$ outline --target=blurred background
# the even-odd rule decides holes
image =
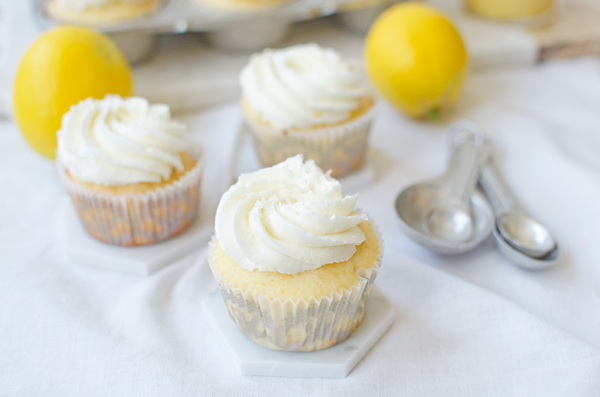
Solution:
[[[274,11],[246,13],[218,13],[196,6],[192,8],[183,0],[168,0],[158,11],[136,21],[95,28],[110,34],[122,49],[134,68],[137,94],[150,100],[169,104],[175,112],[190,111],[235,98],[239,95],[237,77],[249,54],[266,47],[284,47],[296,43],[313,41],[325,46],[332,46],[358,65],[362,65],[363,38],[370,25],[381,12],[398,0],[297,0]],[[469,53],[472,70],[530,65],[552,58],[573,57],[600,53],[600,3],[596,0],[523,0],[517,1],[477,0],[431,0],[431,4],[444,11],[460,31]],[[12,1],[0,0],[0,116],[10,118],[13,79],[20,59],[28,47],[40,33],[61,24],[49,17],[44,8],[45,0]]]

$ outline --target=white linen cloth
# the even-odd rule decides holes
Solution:
[[[65,194],[51,162],[30,151],[12,123],[0,123],[0,382],[1,396],[329,396],[599,396],[600,392],[600,242],[598,199],[600,192],[600,62],[597,58],[548,63],[539,67],[473,74],[459,106],[438,124],[409,121],[382,101],[373,131],[371,157],[377,170],[377,182],[363,190],[358,203],[381,227],[386,243],[384,262],[376,283],[397,307],[397,321],[345,380],[240,377],[227,350],[217,342],[203,315],[200,303],[216,285],[207,266],[197,259],[205,254],[204,243],[193,253],[147,278],[79,267],[66,261],[59,205]],[[446,125],[459,118],[470,118],[481,124],[498,148],[500,166],[514,191],[529,211],[549,226],[562,246],[565,261],[556,268],[539,272],[520,270],[503,258],[490,239],[472,253],[450,258],[436,255],[410,241],[398,228],[392,206],[396,194],[408,184],[437,175],[444,169],[447,156],[441,140]],[[203,198],[216,203],[228,182],[229,156],[240,117],[238,104],[230,104],[186,117],[193,139],[205,145],[207,156]]]

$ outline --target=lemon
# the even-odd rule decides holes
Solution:
[[[440,12],[425,4],[414,2],[396,4],[381,14],[371,27],[367,35],[365,46],[365,53],[367,72],[373,83],[383,96],[409,116],[417,118],[429,117],[436,118],[442,110],[455,102],[459,96],[468,71],[468,57],[461,37],[449,20]]]
[[[24,138],[32,148],[41,154],[54,159],[56,148],[56,132],[60,127],[62,115],[74,104],[89,97],[101,98],[110,93],[126,96],[131,95],[133,82],[131,71],[126,59],[113,41],[108,37],[86,28],[66,26],[43,34],[28,50],[21,61],[18,69],[14,86],[14,116]]]

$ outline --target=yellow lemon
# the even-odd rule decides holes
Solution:
[[[132,94],[133,82],[131,71],[125,58],[117,46],[109,37],[86,28],[66,26],[46,33],[33,43],[22,59],[17,72],[14,88],[14,117],[25,139],[32,148],[41,154],[54,159],[56,148],[56,132],[60,127],[62,115],[73,105],[88,97],[101,98],[110,93],[127,96]]]
[[[423,3],[409,2],[397,4],[380,15],[370,29],[366,39],[365,52],[367,71],[370,78],[381,94],[409,116],[417,118],[427,117],[434,118],[445,108],[455,102],[459,96],[468,71],[468,57],[461,37],[449,20],[437,10]]]

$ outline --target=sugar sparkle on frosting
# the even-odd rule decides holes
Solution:
[[[300,154],[277,165],[248,174],[241,175],[238,181],[222,197],[217,210],[215,226],[217,238],[222,249],[240,266],[251,271],[276,271],[281,273],[294,274],[350,259],[356,251],[356,246],[365,241],[365,235],[357,225],[367,218],[365,214],[354,212],[357,195],[343,197],[340,183],[326,174],[311,160],[305,162]]]

